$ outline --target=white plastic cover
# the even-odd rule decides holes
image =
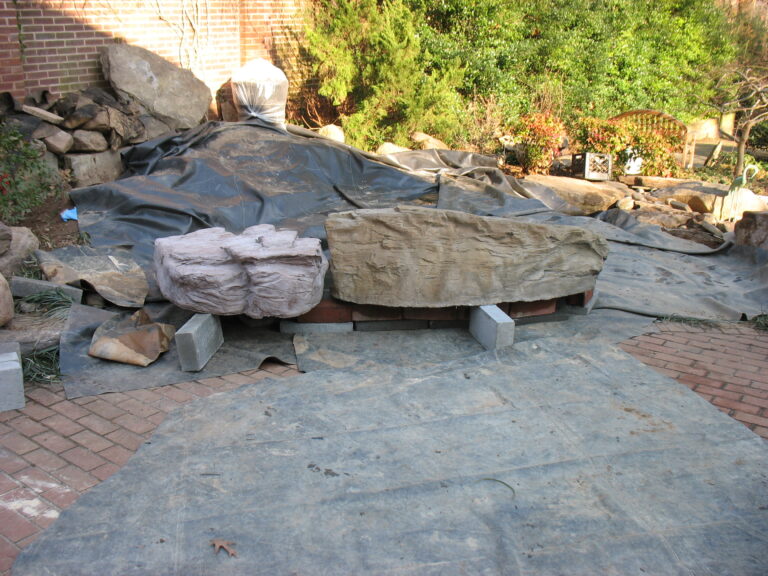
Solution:
[[[283,71],[264,59],[259,58],[250,61],[232,75],[231,82],[232,90],[240,121],[256,118],[285,128],[285,110],[288,94],[288,80]]]

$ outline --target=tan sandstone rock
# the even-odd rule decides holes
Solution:
[[[404,206],[393,209],[362,210],[333,214],[326,220],[335,297],[349,302],[401,307],[440,307],[544,300],[592,290],[608,252],[608,243],[595,233],[576,227],[524,223],[502,218],[483,217],[461,212]]]

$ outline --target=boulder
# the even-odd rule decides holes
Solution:
[[[71,150],[81,152],[101,152],[107,150],[109,145],[107,141],[100,132],[88,130],[75,130],[72,135],[74,140]]]
[[[74,137],[69,133],[59,129],[57,132],[43,139],[43,141],[49,151],[55,154],[66,154],[72,147],[74,143]]]
[[[239,237],[220,228],[211,228],[184,235],[157,239],[155,243],[155,268],[158,285],[164,297],[179,307],[201,313],[224,315],[244,314],[252,318],[274,317],[289,318],[304,314],[316,306],[321,299],[325,274],[328,264],[322,252],[319,239],[298,237],[297,231],[277,230],[273,226],[264,224],[247,228]]]
[[[350,302],[397,307],[441,307],[545,300],[592,290],[608,252],[608,244],[602,237],[588,230],[575,227],[524,223],[503,218],[483,217],[462,212],[405,206],[392,209],[362,210],[332,214],[326,221],[333,279],[333,297]]]
[[[33,132],[31,136],[34,139],[42,140],[49,137],[57,134],[61,129],[55,125],[45,122],[41,122],[37,128]]]
[[[146,114],[139,116],[138,120],[143,124],[143,137],[147,140],[151,140],[164,135],[174,132],[168,125],[152,116],[147,114]],[[141,141],[138,137],[130,140],[130,143],[137,143]]]
[[[23,227],[11,227],[12,235],[11,244],[9,248],[0,258],[0,273],[7,278],[11,277],[19,271],[22,267],[24,262],[33,252],[39,248],[39,241],[29,228]]]
[[[0,274],[0,326],[4,326],[14,318],[14,302],[10,287],[5,277]]]
[[[448,145],[436,138],[422,132],[415,131],[410,134],[409,138],[414,142],[419,145],[419,148],[423,150],[432,149],[451,149]]]
[[[106,112],[104,108],[94,103],[91,102],[80,106],[71,111],[64,120],[61,126],[68,129],[74,129],[84,127],[98,117]],[[85,129],[95,129],[93,126],[89,126]]]
[[[12,239],[12,229],[8,226],[1,222],[0,223],[0,255],[6,254],[11,247]]]
[[[119,314],[108,320],[98,327],[94,333],[88,352],[89,356],[140,366],[147,366],[156,360],[160,355],[168,350],[172,339],[175,333],[175,329],[172,325],[153,322],[146,312],[142,309],[130,315],[124,314]]]
[[[115,44],[106,47],[101,56],[101,61],[104,74],[117,94],[126,99],[135,98],[151,113],[159,118],[174,129],[182,130],[191,128],[199,124],[207,112],[211,99],[210,89],[190,71],[182,69],[153,53],[138,46],[123,44]]]
[[[755,246],[763,249],[768,250],[768,211],[755,212],[751,211],[747,211],[743,213],[743,218],[736,223],[735,228],[735,244],[742,245]]]
[[[108,150],[103,152],[74,154],[67,154],[64,158],[64,164],[71,172],[71,176],[77,186],[82,187],[112,181],[118,178],[124,170],[120,154],[116,151]]]
[[[687,204],[693,211],[700,212],[712,212],[714,206],[717,199],[725,196],[728,191],[728,186],[720,184],[708,182],[703,182],[688,181],[679,184],[661,189],[655,190],[650,194],[655,198],[666,201],[670,201],[674,200]]]
[[[322,136],[329,139],[337,141],[343,143],[345,142],[345,136],[342,128],[333,124],[322,126],[322,127],[318,129],[318,135]]]
[[[97,113],[90,118],[87,122],[81,125],[82,128],[86,130],[94,130],[103,133],[108,133],[111,129],[109,112],[107,108],[99,106]]]
[[[393,143],[389,142],[385,142],[376,149],[375,153],[379,155],[384,155],[397,153],[401,152],[410,151],[410,149],[405,147],[399,146]]]
[[[590,215],[605,210],[632,193],[627,186],[620,183],[606,181],[602,182],[592,182],[581,179],[533,174],[527,176],[520,182],[524,187],[526,182],[532,182],[549,188],[569,206],[561,211],[571,215]]]

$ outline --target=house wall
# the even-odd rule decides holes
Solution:
[[[99,50],[106,45],[123,42],[141,46],[194,73],[209,86],[213,95],[229,78],[232,72],[252,58],[263,57],[284,68],[292,84],[301,85],[290,76],[296,66],[295,50],[301,29],[301,0],[0,0],[0,92],[8,91],[18,98],[42,88],[60,94],[94,85],[104,85],[99,59]]]

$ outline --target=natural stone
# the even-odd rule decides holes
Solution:
[[[410,149],[405,147],[399,146],[393,143],[389,142],[385,142],[376,149],[375,153],[379,155],[384,155],[397,153],[401,152],[410,151]]]
[[[508,219],[477,216],[462,212],[403,206],[393,209],[362,210],[333,214],[325,221],[330,250],[334,297],[350,302],[388,306],[437,307],[539,301],[592,290],[608,252],[608,243],[600,236],[583,228],[517,222]]]
[[[151,115],[140,115],[138,119],[143,124],[144,132],[143,137],[147,140],[151,140],[175,131],[166,124]],[[138,139],[134,138],[129,142],[134,143],[138,143]]]
[[[158,285],[164,297],[178,306],[195,312],[222,315],[244,314],[253,318],[273,317],[290,318],[306,313],[320,303],[327,263],[317,238],[298,238],[297,232],[290,230],[276,230],[273,226],[264,224],[247,228],[240,236],[227,232],[222,228],[210,228],[184,235],[157,239],[155,243],[155,267]]]
[[[108,46],[103,52],[101,59],[104,74],[118,95],[126,99],[135,98],[152,113],[174,129],[188,129],[198,125],[205,115],[211,101],[211,94],[209,88],[189,71],[178,67],[157,55],[138,46],[126,44],[116,44]]]
[[[5,277],[0,274],[0,326],[4,326],[14,318],[14,302],[10,287]]]
[[[43,140],[44,139],[54,135],[61,131],[61,129],[54,125],[46,122],[41,122],[31,135],[33,139]]]
[[[88,353],[90,356],[139,366],[146,366],[157,360],[161,353],[166,352],[175,333],[175,329],[172,325],[153,322],[146,312],[142,309],[130,315],[120,314],[108,320],[95,330]]]
[[[632,196],[628,196],[621,199],[617,202],[616,207],[622,210],[626,211],[630,211],[634,209],[635,205],[635,201]]]
[[[124,171],[120,153],[116,151],[108,150],[102,152],[92,153],[69,154],[64,157],[64,163],[71,172],[72,178],[77,186],[82,187],[112,181],[118,178]]]
[[[47,111],[41,108],[35,107],[36,106],[22,105],[22,111],[30,115],[52,124],[59,124],[64,120],[61,116]]]
[[[451,149],[448,145],[436,138],[422,132],[412,132],[409,137],[413,142],[417,143],[422,150],[433,149]]]
[[[668,203],[670,207],[687,212],[693,212],[689,205],[683,202],[677,201],[679,200],[670,199]]]
[[[675,228],[685,226],[691,219],[691,214],[675,210],[663,211],[642,209],[642,208],[632,212],[632,215],[641,223],[657,225],[664,228]]]
[[[0,223],[0,255],[4,254],[10,249],[12,241],[12,229],[8,226],[1,222]]]
[[[94,125],[86,126],[92,122],[101,115],[102,117],[106,114],[106,110],[102,107],[90,101],[87,104],[79,106],[69,113],[62,123],[62,127],[69,129],[74,129],[87,126],[86,129],[96,129]],[[94,124],[98,126],[98,121]]]
[[[755,246],[768,250],[768,211],[755,212],[751,211],[745,211],[742,219],[736,223],[735,230],[735,244],[742,245]]]
[[[582,179],[541,175],[527,175],[520,183],[523,187],[527,181],[548,187],[570,206],[561,211],[571,215],[589,215],[606,210],[620,200],[630,194],[630,189],[622,184],[608,181],[602,182],[591,182]]]
[[[345,136],[342,128],[333,124],[329,124],[318,129],[318,134],[323,137],[343,143],[345,142]]]
[[[74,143],[74,137],[69,133],[59,129],[56,133],[43,139],[44,142],[48,150],[55,154],[66,154],[72,147]]]
[[[88,130],[93,130],[108,134],[111,128],[110,121],[110,116],[107,108],[99,106],[97,112],[88,121],[81,125],[82,128]]]
[[[100,132],[88,130],[76,130],[72,133],[74,141],[71,151],[90,152],[101,152],[106,150],[109,145],[107,141]]]
[[[39,248],[39,241],[29,228],[23,227],[11,227],[12,235],[10,248],[5,253],[0,256],[0,273],[7,278],[11,277],[21,269],[25,260],[36,250]]]
[[[670,201],[675,200],[683,203],[689,206],[693,211],[700,212],[711,212],[715,204],[716,199],[723,197],[727,193],[728,187],[717,183],[688,181],[677,185],[656,190],[652,192],[653,197],[665,201]]]

